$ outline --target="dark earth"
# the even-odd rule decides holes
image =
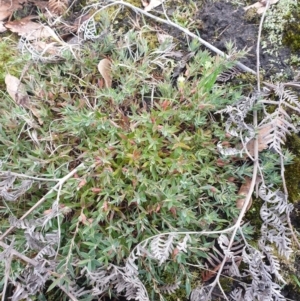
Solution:
[[[234,5],[230,3],[221,1],[216,3],[205,5],[203,9],[197,13],[196,18],[202,19],[203,27],[199,29],[200,37],[209,42],[222,51],[226,52],[226,43],[232,40],[238,50],[249,49],[249,53],[247,57],[241,60],[241,62],[251,69],[256,70],[256,48],[260,16],[254,14],[254,16],[250,18],[251,12],[245,12],[243,8],[238,8]],[[288,47],[279,47],[278,56],[271,55],[260,49],[260,65],[265,71],[265,76],[268,77],[282,70],[291,78],[294,78],[293,70],[284,62],[292,55]]]

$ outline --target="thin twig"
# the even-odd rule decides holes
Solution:
[[[267,3],[266,8],[263,14],[260,22],[258,39],[256,53],[257,51],[257,67],[256,65],[257,71],[257,88],[259,93],[261,92],[260,81],[260,70],[259,64],[260,66],[260,61],[259,57],[260,49],[259,50],[262,29],[263,23],[265,16],[270,4],[270,0],[268,0]],[[286,199],[287,201],[288,196],[288,192],[286,184],[285,177],[284,172],[285,174],[284,162],[283,157],[280,153],[280,155],[281,175],[283,188]],[[298,247],[300,248],[300,243],[293,229],[290,218],[289,213],[287,213],[287,222],[293,238]],[[294,86],[299,87],[296,82]]]
[[[2,174],[3,175],[8,176],[10,175],[15,176],[21,178],[25,178],[38,181],[46,181],[53,182],[57,182],[61,179],[44,178],[42,178],[31,176],[29,176],[25,174],[21,174],[9,171],[1,171],[0,174],[0,178]]]
[[[6,298],[6,292],[8,285],[10,269],[11,267],[12,255],[10,254],[5,260],[5,268],[4,283],[2,291],[2,301],[8,300]]]
[[[254,164],[253,168],[252,179],[249,190],[244,203],[242,209],[236,222],[233,228],[234,228],[228,246],[229,251],[232,246],[238,230],[240,229],[241,223],[247,210],[247,208],[251,200],[252,195],[256,184],[256,180],[258,171],[258,161],[259,157],[258,146],[258,140],[255,136],[254,145],[254,158],[253,162]],[[257,68],[256,72],[257,80],[258,93],[260,93],[260,89],[259,66],[260,62],[259,57],[259,49],[261,36],[262,26],[266,11],[269,6],[269,0],[268,0],[266,9],[261,19],[258,36],[257,45]],[[220,282],[219,280],[225,264],[228,258],[225,255],[221,264],[216,277],[214,281],[212,282],[210,291],[209,292],[209,297],[213,290],[216,285],[220,286]],[[253,125],[256,129],[258,125],[258,119],[257,112],[258,111],[254,110],[253,115]],[[222,294],[226,297],[224,293]]]
[[[260,45],[262,30],[263,25],[266,13],[269,8],[270,4],[270,0],[267,0],[266,8],[265,9],[260,20],[260,24],[259,26],[257,42],[256,49],[256,61],[257,59],[256,66],[257,85],[258,94],[259,93],[261,92],[260,81]]]
[[[78,301],[78,299],[69,291],[63,286],[59,284],[56,285],[70,298],[70,300],[74,301]]]
[[[25,262],[34,266],[37,266],[38,263],[34,260],[26,256],[19,252],[14,249],[11,249],[11,254],[19,258]],[[10,246],[1,241],[0,242],[0,247],[2,247],[4,249],[8,249]]]
[[[118,5],[122,5],[126,6],[130,8],[136,12],[144,15],[161,23],[169,25],[183,32],[187,35],[197,40],[202,44],[217,54],[218,54],[223,57],[228,58],[230,57],[217,48],[201,38],[187,29],[169,20],[166,20],[149,13],[129,3],[122,1],[113,1],[113,3],[108,4],[101,8],[96,11],[90,18],[93,18],[96,14],[105,9],[106,9],[111,6]],[[256,72],[243,64],[237,61],[236,65],[241,69],[246,72],[252,73],[252,74],[256,75]],[[99,4],[94,4],[87,7],[88,8],[98,8]]]

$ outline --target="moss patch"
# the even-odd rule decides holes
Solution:
[[[287,22],[285,25],[284,29],[283,38],[283,44],[289,46],[293,53],[299,53],[300,45],[300,8],[298,7],[292,12],[288,15],[286,16]]]
[[[299,158],[300,152],[300,138],[295,134],[287,138],[287,145],[290,150],[291,150],[296,157],[293,164],[286,167],[285,175],[290,199],[293,203],[299,201],[300,197],[300,156]]]
[[[19,56],[19,55],[18,51],[16,47],[11,47],[11,44],[9,38],[1,38],[0,41],[0,88],[3,89],[5,88],[5,84],[4,80],[7,73],[9,73],[12,75],[18,76],[21,69],[19,68],[23,65],[20,66],[19,61],[15,58]]]

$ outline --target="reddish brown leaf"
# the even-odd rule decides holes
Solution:
[[[274,125],[272,124],[268,124],[263,126],[258,129],[258,133],[257,137],[258,143],[258,151],[260,152],[268,148],[268,144],[271,142],[270,138],[270,134],[274,128]],[[251,139],[247,144],[246,147],[251,156],[254,156],[254,153],[255,139]]]
[[[87,181],[84,179],[83,179],[79,182],[78,187],[78,188],[82,188],[85,184],[86,186]]]
[[[85,215],[86,214],[81,213],[79,217],[79,221],[84,224],[85,224],[85,223],[87,219]]]
[[[157,204],[155,211],[157,214],[160,210],[161,208],[161,205],[159,204]]]
[[[103,206],[103,211],[106,211],[104,212],[108,211],[108,202],[106,201],[104,201]]]
[[[14,12],[15,11],[23,7],[19,4],[23,3],[15,0],[1,0],[0,3],[0,21],[2,21],[6,19],[11,16]]]
[[[98,193],[102,191],[102,189],[100,188],[95,187],[91,189],[93,193]]]
[[[241,210],[245,202],[247,196],[249,192],[252,180],[251,178],[247,177],[245,179],[245,183],[243,183],[239,190],[238,195],[242,197],[236,201],[236,207]],[[246,210],[248,211],[250,208],[252,204],[252,197],[248,205]]]
[[[203,272],[202,273],[202,281],[204,282],[208,281],[215,276],[218,271],[219,271],[221,264],[218,265],[211,270],[207,270]]]
[[[177,212],[175,207],[171,207],[170,210],[171,214],[175,217],[177,216]]]
[[[172,259],[174,260],[179,252],[178,248],[174,248],[174,249],[172,253]]]
[[[222,159],[218,158],[216,162],[216,165],[220,167],[222,167],[226,165],[226,164]]]

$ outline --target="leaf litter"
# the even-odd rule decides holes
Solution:
[[[39,124],[43,124],[43,120],[42,122],[41,116],[38,110],[30,101],[29,95],[28,94],[26,90],[26,86],[16,77],[10,74],[6,74],[5,79],[6,89],[11,98],[15,101],[16,104],[22,107],[29,109],[32,113],[38,120]]]
[[[12,75],[8,74],[7,74],[5,78],[6,88],[8,93],[13,100],[19,105],[24,107],[28,107],[29,103],[29,97],[25,86],[19,79]]]
[[[110,88],[112,85],[111,65],[111,61],[107,58],[105,58],[101,60],[98,65],[98,69],[103,78],[105,82],[105,86],[106,88]]]

